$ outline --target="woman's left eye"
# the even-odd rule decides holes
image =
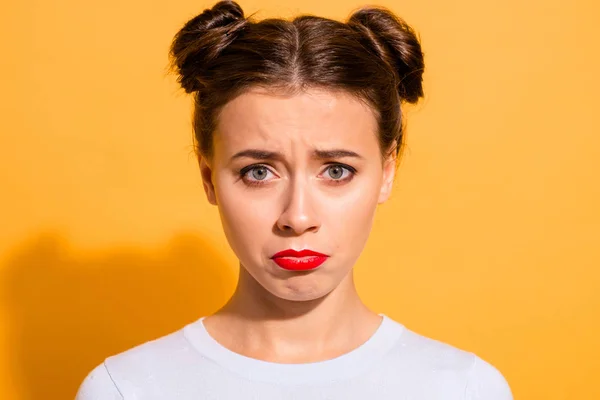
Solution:
[[[334,181],[344,181],[348,180],[352,178],[356,171],[351,167],[343,165],[337,164],[333,164],[328,166],[325,172],[326,179],[330,179]]]

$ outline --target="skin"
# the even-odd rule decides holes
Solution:
[[[352,269],[364,247],[371,229],[377,205],[386,201],[390,195],[395,169],[395,154],[384,159],[378,145],[375,114],[366,104],[346,93],[310,89],[290,96],[255,87],[225,105],[219,116],[213,142],[213,153],[210,159],[199,156],[203,184],[209,203],[217,205],[228,242],[240,261],[239,281],[235,293],[224,307],[204,320],[207,331],[217,341],[234,352],[253,358],[282,363],[314,362],[333,358],[356,348],[372,336],[381,322],[382,317],[367,308],[358,296],[353,279]],[[283,270],[271,260],[272,255],[284,249],[308,249],[329,255],[326,262],[314,271],[294,272]],[[343,150],[357,155],[321,154],[317,158],[315,151]],[[259,150],[272,155],[258,157],[254,154],[238,155],[246,150]]]

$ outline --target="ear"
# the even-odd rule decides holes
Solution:
[[[391,146],[391,150],[388,152],[389,156],[384,160],[383,167],[383,177],[378,202],[379,204],[383,203],[388,200],[391,194],[394,179],[396,168],[396,147],[395,143]]]
[[[203,185],[209,203],[213,205],[217,205],[217,201],[215,189],[212,178],[212,170],[211,166],[209,162],[204,156],[198,155],[199,164],[200,168]]]

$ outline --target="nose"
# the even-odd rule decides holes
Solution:
[[[311,188],[309,183],[303,180],[294,179],[284,195],[284,205],[283,210],[278,219],[276,224],[279,231],[289,234],[300,235],[306,232],[317,232],[320,228],[321,223],[315,210],[312,203]]]

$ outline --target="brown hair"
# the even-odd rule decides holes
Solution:
[[[170,51],[171,66],[178,75],[178,82],[187,93],[195,93],[195,100],[193,125],[198,152],[205,157],[212,156],[212,136],[220,108],[248,88],[257,86],[279,90],[295,91],[307,88],[321,88],[348,92],[367,102],[374,112],[378,121],[380,149],[383,155],[396,143],[396,155],[401,150],[403,131],[401,101],[414,103],[423,96],[422,79],[424,64],[420,43],[412,29],[387,9],[372,7],[361,9],[352,14],[346,23],[309,15],[299,16],[290,21],[279,19],[267,19],[257,22],[245,17],[242,8],[235,1],[221,1],[188,21],[174,37]]]

